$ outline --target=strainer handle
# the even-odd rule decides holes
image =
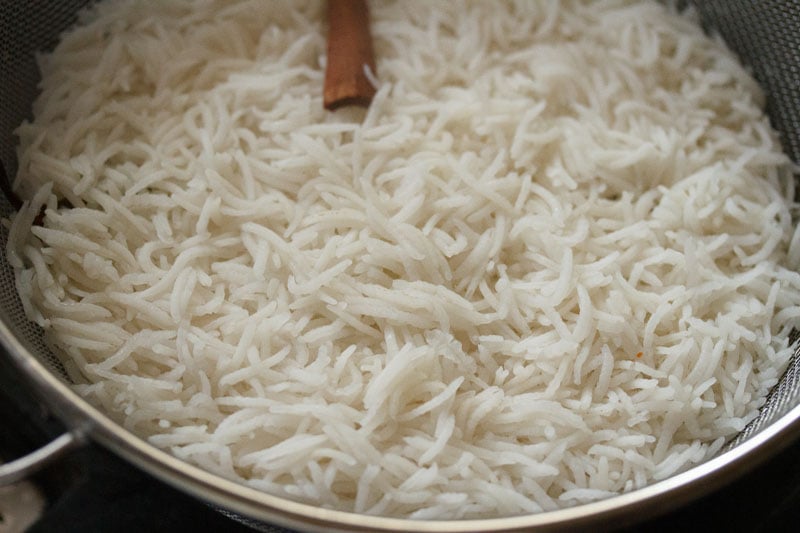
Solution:
[[[10,485],[19,481],[34,473],[52,461],[60,457],[69,451],[84,443],[84,436],[77,432],[68,432],[61,435],[42,447],[18,459],[0,465],[0,486]]]

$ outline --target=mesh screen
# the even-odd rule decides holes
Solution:
[[[702,22],[708,32],[719,35],[749,68],[764,90],[767,98],[767,112],[774,127],[779,131],[785,152],[796,162],[800,162],[800,4],[795,0],[764,0],[757,2],[749,0],[695,0],[692,4],[699,14]],[[796,351],[789,367],[779,383],[773,389],[759,417],[747,426],[726,448],[734,447],[758,432],[783,415],[800,402],[800,357]]]
[[[796,1],[767,0],[756,2],[749,0],[697,0],[693,3],[707,31],[719,34],[750,68],[766,92],[768,103],[767,109],[773,124],[780,131],[785,151],[796,161],[800,162],[800,4]],[[0,164],[0,185],[7,194],[0,196],[0,216],[7,217],[15,204],[15,199],[8,195],[8,178],[16,172],[15,138],[13,131],[30,113],[31,104],[36,94],[38,80],[35,53],[53,47],[60,33],[76,22],[78,11],[94,0],[38,0],[34,1],[0,0]],[[4,253],[0,253],[0,317],[13,331],[30,352],[63,380],[68,380],[64,368],[43,342],[42,330],[27,321],[15,289],[14,277]],[[789,369],[773,390],[759,418],[753,421],[729,446],[736,446],[782,416],[800,401],[800,358],[796,353]],[[5,249],[7,231],[0,226],[0,251]]]
[[[15,174],[17,166],[15,148],[17,140],[12,131],[31,113],[31,105],[36,95],[39,78],[35,52],[51,49],[56,43],[60,34],[76,22],[79,9],[88,4],[90,0],[71,0],[20,2],[16,0],[0,0],[0,164],[0,184],[4,193],[0,199],[0,216],[7,217],[16,203],[10,192],[10,178]],[[3,253],[0,262],[0,318],[16,333],[18,338],[36,357],[42,361],[61,378],[66,380],[66,373],[60,362],[48,349],[43,341],[41,329],[27,320],[16,291],[13,272]],[[4,251],[8,233],[4,225],[0,230],[0,244]]]
[[[745,0],[696,0],[694,3],[707,29],[722,36],[729,48],[736,52],[744,63],[748,65],[765,90],[767,97],[767,111],[773,124],[782,135],[784,150],[795,161],[800,161],[800,4],[795,0],[784,1],[774,0],[751,1]]]

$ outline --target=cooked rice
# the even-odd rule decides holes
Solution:
[[[371,2],[380,87],[370,108],[323,112],[321,100],[325,46],[322,2],[127,0],[97,4],[41,63],[43,79],[32,122],[21,125],[17,190],[29,201],[13,220],[7,251],[29,318],[43,326],[83,395],[148,442],[215,473],[288,498],[361,513],[438,519],[511,515],[560,508],[639,488],[705,461],[754,417],[791,356],[787,335],[800,316],[800,238],[792,226],[790,165],[762,111],[763,97],[754,81],[720,42],[706,36],[694,21],[651,1]]]

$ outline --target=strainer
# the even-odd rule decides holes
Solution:
[[[662,512],[716,487],[787,445],[800,429],[800,355],[795,354],[786,373],[772,391],[760,415],[712,459],[688,471],[648,487],[610,499],[563,510],[512,518],[454,521],[413,521],[376,517],[326,510],[274,497],[210,474],[162,452],[123,429],[74,393],[61,363],[51,354],[42,339],[42,331],[26,319],[15,289],[13,272],[2,253],[0,257],[0,341],[7,354],[33,381],[47,404],[71,430],[41,450],[0,469],[0,482],[11,482],[88,437],[163,480],[265,529],[267,523],[310,530],[372,531],[381,530],[456,531],[510,531],[538,527],[561,530],[591,524],[621,525],[656,512]],[[800,161],[800,4],[795,0],[699,0],[692,2],[708,32],[718,33],[751,69],[767,94],[767,110],[774,126],[780,131],[784,149],[795,162]],[[38,80],[34,53],[52,48],[60,33],[75,23],[78,11],[92,0],[59,0],[28,2],[0,0],[0,164],[0,185],[7,194],[0,198],[0,216],[9,217],[15,206],[7,184],[16,171],[14,128],[29,116]],[[8,232],[0,228],[4,248]],[[678,2],[682,8],[690,2]]]

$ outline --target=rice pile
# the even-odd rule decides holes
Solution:
[[[153,444],[214,473],[294,500],[363,513],[421,518],[466,518],[538,512],[603,498],[660,480],[708,458],[752,419],[791,357],[787,334],[800,315],[800,238],[792,227],[790,165],[762,111],[763,97],[755,83],[722,44],[705,36],[695,22],[651,1],[371,2],[380,88],[370,108],[323,112],[321,98],[326,45],[323,2],[151,0],[101,2],[41,61],[43,80],[32,121],[20,126],[20,170],[15,187],[29,200],[13,221],[7,252],[30,319],[43,326],[83,395]],[[32,224],[43,205],[43,223]]]

